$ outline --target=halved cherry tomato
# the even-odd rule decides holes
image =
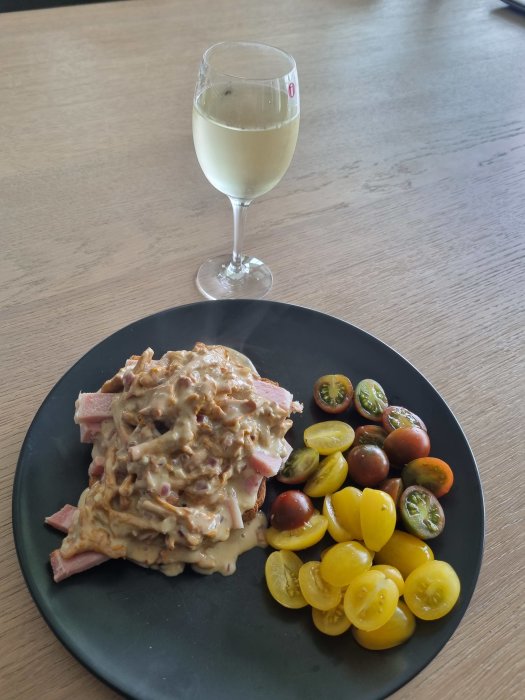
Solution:
[[[349,451],[346,458],[348,465],[348,472],[352,480],[359,485],[371,487],[375,486],[386,478],[388,474],[390,465],[386,453],[378,447],[374,445],[369,444],[354,447]]]
[[[320,463],[318,468],[307,481],[304,487],[304,491],[308,496],[316,498],[325,496],[334,492],[341,487],[347,477],[348,471],[348,464],[340,451],[326,456]]]
[[[392,498],[397,508],[401,494],[403,490],[403,483],[400,477],[394,478],[388,478],[378,484],[377,488],[389,494]]]
[[[408,575],[416,568],[422,564],[434,559],[434,555],[430,547],[425,542],[411,534],[396,529],[384,547],[375,555],[374,562],[378,564],[388,564],[398,569],[405,580]]]
[[[313,607],[320,610],[329,610],[334,608],[340,602],[342,595],[341,588],[332,585],[324,580],[320,574],[320,563],[317,561],[309,561],[302,565],[299,571],[298,578],[301,591],[306,601]]]
[[[323,579],[335,586],[342,587],[348,585],[354,577],[370,568],[372,563],[372,555],[361,543],[354,541],[339,543],[333,546],[325,553],[320,564],[320,572]]]
[[[363,540],[361,525],[360,514],[360,505],[362,497],[362,491],[355,487],[346,487],[332,494],[332,503],[337,521],[353,536],[349,539]]]
[[[328,455],[338,451],[342,452],[348,449],[353,442],[355,435],[353,428],[347,423],[340,421],[325,421],[309,426],[304,432],[304,440],[306,445],[315,450],[321,455]]]
[[[427,432],[417,427],[412,426],[397,429],[388,434],[383,447],[391,463],[401,465],[415,459],[428,456],[430,449],[430,441]]]
[[[322,633],[332,636],[337,636],[342,634],[350,628],[351,624],[344,611],[343,601],[341,597],[340,603],[330,610],[324,611],[312,607],[312,617],[315,627]]]
[[[393,499],[385,492],[377,489],[365,488],[362,496],[360,510],[361,527],[365,546],[372,551],[377,552],[388,542],[394,531],[396,523],[396,508]]]
[[[311,500],[306,494],[299,490],[288,490],[278,495],[273,502],[270,511],[270,525],[279,530],[289,530],[301,527],[310,519],[314,512],[314,508]]]
[[[334,374],[330,375],[325,375],[319,378],[314,385],[313,396],[315,403],[325,412],[334,414],[344,412],[350,405],[354,393],[353,386],[349,378],[340,374]]]
[[[332,501],[332,495],[327,495],[324,499],[322,512],[328,520],[328,532],[333,539],[337,542],[343,542],[355,539],[355,535],[351,532],[345,529],[345,527],[338,521]]]
[[[387,433],[380,425],[364,425],[356,428],[355,433],[355,437],[353,445],[356,446],[368,444],[373,444],[383,449],[383,446]]]
[[[382,420],[383,426],[387,433],[389,433],[396,429],[403,427],[410,427],[414,426],[426,430],[426,427],[422,420],[417,415],[405,408],[400,406],[389,406],[384,410]]]
[[[376,564],[369,570],[377,570],[381,571],[384,575],[395,583],[398,589],[400,596],[403,595],[404,589],[404,580],[399,570],[391,565],[381,564]]]
[[[406,488],[400,497],[399,510],[402,521],[408,531],[412,534],[424,540],[431,539],[438,536],[443,530],[445,523],[445,515],[443,509],[436,496],[430,491],[421,486],[416,485]]]
[[[449,492],[453,484],[454,478],[452,470],[448,464],[442,460],[434,457],[423,457],[410,461],[403,469],[401,475],[403,482],[406,487],[417,484],[423,486],[432,492],[435,496],[439,498]]]
[[[275,551],[270,554],[266,561],[265,568],[265,576],[267,585],[271,595],[278,602],[285,607],[295,609],[304,607],[308,604],[301,592],[298,579],[298,573],[303,563],[297,555],[289,551]]]
[[[277,480],[283,483],[292,485],[305,482],[308,478],[318,467],[320,458],[318,452],[310,448],[305,447],[296,449],[292,451],[285,464],[277,476]]]
[[[281,530],[271,527],[266,530],[266,538],[269,545],[276,549],[299,551],[305,549],[318,543],[323,537],[327,529],[328,522],[326,517],[315,511],[306,524],[299,528],[288,530]]]
[[[344,610],[348,618],[356,628],[367,631],[375,630],[387,623],[395,612],[399,599],[399,592],[395,583],[378,570],[369,570],[355,577],[349,584],[344,597]]]
[[[416,617],[425,620],[435,620],[444,616],[453,608],[459,597],[461,587],[459,579],[451,565],[443,561],[433,560],[418,567],[406,578],[404,596],[405,602]]]
[[[365,418],[373,421],[380,422],[384,411],[388,405],[388,401],[385,392],[379,383],[372,379],[363,379],[358,384],[355,390],[354,399],[354,403],[357,411]]]
[[[401,644],[408,640],[413,634],[416,628],[416,621],[414,616],[410,610],[403,601],[399,601],[397,607],[392,616],[384,625],[375,630],[369,631],[360,630],[356,627],[352,628],[352,633],[356,641],[363,647],[369,650],[382,650],[392,648]]]

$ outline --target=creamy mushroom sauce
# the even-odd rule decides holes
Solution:
[[[90,484],[81,496],[73,524],[61,547],[61,553],[67,558],[84,551],[97,551],[113,558],[127,558],[141,565],[157,569],[168,575],[178,575],[188,563],[201,573],[219,572],[226,575],[235,572],[237,555],[257,545],[265,546],[265,516],[260,512],[243,526],[241,515],[256,506],[261,477],[249,463],[255,447],[284,460],[291,449],[283,437],[291,426],[290,413],[302,407],[294,401],[288,409],[257,393],[254,382],[263,382],[251,364],[228,348],[197,343],[192,351],[171,351],[154,361],[152,349],[129,359],[124,367],[102,387],[101,391],[115,393],[111,406],[112,418],[104,421],[93,445]]]

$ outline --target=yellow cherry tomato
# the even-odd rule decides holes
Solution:
[[[375,630],[387,623],[394,613],[398,604],[399,596],[398,588],[393,581],[387,578],[382,572],[368,570],[352,579],[345,593],[344,600],[344,609],[346,615],[353,625],[359,629],[367,631]]]
[[[315,450],[322,455],[329,455],[336,452],[342,452],[348,449],[353,442],[355,435],[353,428],[347,423],[340,421],[325,421],[309,426],[304,433],[304,441],[306,446]]]
[[[403,595],[405,583],[403,578],[399,570],[392,566],[384,564],[378,564],[371,567],[371,570],[377,570],[381,571],[384,575],[395,583],[398,589],[400,596]]]
[[[332,501],[332,495],[327,495],[324,499],[322,513],[328,518],[328,531],[331,537],[337,542],[343,542],[355,539],[351,532],[350,532],[344,528],[336,517]]]
[[[326,611],[334,608],[338,604],[342,596],[341,588],[333,586],[322,579],[319,569],[321,564],[317,561],[309,561],[302,565],[299,571],[298,578],[301,591],[308,604],[317,609]]]
[[[336,607],[326,611],[322,611],[312,607],[312,617],[315,627],[321,632],[327,635],[334,636],[340,635],[347,631],[352,626],[344,611],[342,598]]]
[[[447,614],[455,605],[459,597],[461,587],[459,579],[454,569],[447,562],[436,560],[425,563],[413,570],[405,581],[404,599],[411,611],[419,618],[425,620],[436,620]]]
[[[364,541],[367,548],[375,552],[379,551],[388,541],[392,535],[394,531],[396,523],[396,509],[395,504],[391,496],[385,492],[381,490],[369,488],[365,488],[362,495],[360,513],[361,527]]]
[[[308,480],[303,489],[306,494],[311,497],[322,497],[332,493],[338,489],[344,482],[348,473],[348,465],[340,450],[324,458],[320,463],[318,468]]]
[[[297,555],[290,551],[275,551],[269,555],[266,561],[265,568],[265,576],[267,585],[271,595],[278,602],[285,607],[295,609],[306,607],[307,602],[304,598],[300,589],[298,577],[299,571],[303,563]]]
[[[403,601],[399,601],[397,607],[392,616],[385,624],[375,630],[369,631],[361,630],[355,627],[352,628],[352,633],[356,641],[363,647],[369,650],[382,650],[392,648],[401,644],[408,640],[413,634],[416,628],[416,622],[415,617]]]
[[[406,582],[407,576],[417,567],[435,558],[430,547],[425,542],[410,534],[399,530],[395,530],[388,542],[375,555],[374,562],[378,564],[388,564],[398,569]]]
[[[335,586],[343,587],[349,584],[353,578],[367,570],[371,567],[372,561],[372,555],[361,543],[354,541],[335,544],[324,555],[320,564],[320,572],[323,579]]]
[[[332,502],[335,515],[339,523],[348,531],[353,534],[351,539],[362,540],[363,538],[361,524],[360,513],[362,494],[361,490],[352,486],[348,486],[332,494]]]
[[[273,527],[268,528],[266,532],[266,538],[269,545],[276,549],[291,550],[295,551],[305,549],[318,543],[323,537],[327,529],[328,523],[327,518],[316,511],[304,525],[298,528],[287,530],[278,530]]]

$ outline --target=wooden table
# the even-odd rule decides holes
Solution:
[[[196,162],[191,133],[191,102],[200,54],[210,43],[227,38],[257,39],[287,48],[297,59],[301,82],[302,116],[300,137],[292,167],[278,187],[251,207],[246,248],[269,263],[276,279],[269,298],[306,306],[341,317],[382,339],[411,361],[436,386],[458,418],[476,455],[486,498],[486,550],[478,586],[463,623],[437,658],[394,697],[509,699],[524,696],[523,574],[523,474],[525,146],[525,18],[496,2],[438,1],[292,0],[260,2],[135,0],[8,14],[0,17],[0,114],[1,358],[6,385],[1,393],[1,468],[0,695],[4,698],[108,698],[117,696],[72,658],[47,627],[28,594],[17,562],[11,531],[12,482],[19,450],[30,421],[51,387],[74,362],[100,340],[126,324],[158,310],[199,300],[193,277],[202,258],[230,248],[231,216],[226,198],[209,186]]]

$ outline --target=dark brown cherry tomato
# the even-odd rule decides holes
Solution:
[[[422,420],[415,414],[403,407],[397,406],[388,406],[383,413],[382,420],[383,426],[387,433],[402,427],[418,427],[426,431],[426,427]]]
[[[355,435],[353,447],[361,445],[370,444],[376,445],[382,449],[387,433],[380,425],[365,425],[363,426],[359,426],[355,431]]]
[[[377,422],[381,422],[383,413],[388,405],[388,401],[385,392],[379,383],[372,379],[363,379],[357,385],[354,396],[354,402],[357,412],[367,419]]]
[[[449,465],[441,459],[433,457],[417,458],[407,464],[403,469],[401,475],[403,482],[406,487],[417,484],[423,486],[434,493],[437,499],[449,492],[453,484],[454,478],[453,472]]]
[[[328,413],[335,414],[343,412],[350,406],[354,393],[353,386],[349,378],[340,374],[333,374],[331,375],[324,375],[317,380],[314,386],[313,397],[315,402],[319,408]]]
[[[401,477],[395,478],[388,478],[380,482],[377,486],[377,488],[389,494],[392,498],[397,508],[400,497],[403,490],[403,483]]]
[[[403,427],[395,430],[388,434],[385,440],[383,448],[387,455],[391,463],[402,465],[418,458],[427,457],[430,452],[430,441],[427,432],[417,427]]]
[[[311,500],[306,494],[299,490],[288,490],[278,495],[272,505],[270,513],[270,525],[279,530],[292,530],[303,526],[310,518],[314,512],[314,508]]]
[[[402,521],[408,532],[424,540],[431,539],[438,536],[443,530],[445,523],[445,516],[442,507],[435,495],[427,489],[421,486],[415,485],[404,490],[401,496],[399,507]]]
[[[348,469],[349,474],[353,481],[359,485],[365,487],[373,487],[386,478],[389,470],[389,461],[385,452],[375,445],[361,445],[351,449],[347,455]]]

